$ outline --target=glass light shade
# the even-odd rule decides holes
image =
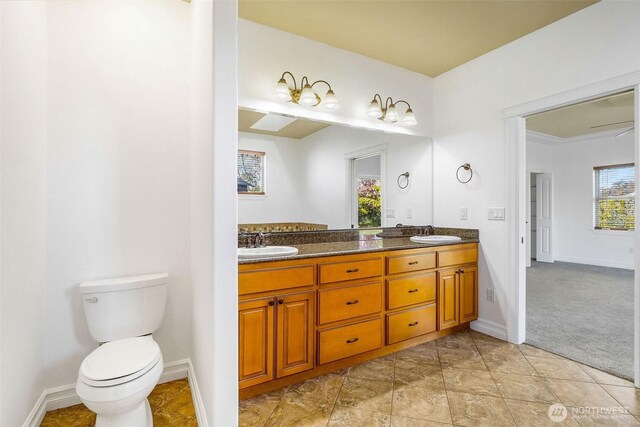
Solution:
[[[380,118],[383,114],[381,110],[380,106],[377,100],[373,99],[369,106],[367,110],[366,115],[371,118]]]
[[[395,106],[393,104],[388,107],[386,112],[385,119],[383,119],[387,122],[395,122],[399,119],[399,115]]]
[[[406,111],[406,112],[401,122],[403,124],[408,126],[412,126],[417,125],[417,121],[413,112],[410,108]]]
[[[324,97],[323,105],[326,109],[334,111],[339,109],[339,104],[334,92],[330,89],[326,94],[325,99]]]
[[[280,79],[273,91],[273,95],[277,100],[285,102],[291,101],[291,95],[289,87],[284,79]]]
[[[302,105],[308,106],[312,106],[316,104],[318,102],[316,96],[315,92],[313,90],[310,85],[306,84],[302,90],[298,103]]]

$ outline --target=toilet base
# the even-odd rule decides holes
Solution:
[[[153,427],[153,419],[151,409],[147,398],[142,403],[133,409],[124,413],[109,415],[104,415],[97,414],[95,427],[121,427],[125,426],[130,427]]]

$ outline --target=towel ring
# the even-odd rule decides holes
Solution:
[[[398,186],[402,189],[406,189],[408,187],[409,183],[409,179],[410,173],[408,172],[406,172],[398,176],[397,181]],[[404,187],[401,183],[401,178],[404,177],[405,179]]]
[[[459,182],[463,184],[469,183],[473,176],[473,171],[469,163],[465,163],[458,168],[456,172],[456,177]],[[459,173],[461,169],[463,169],[470,172],[470,177],[466,180],[461,180],[459,176]]]

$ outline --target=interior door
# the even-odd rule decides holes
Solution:
[[[554,263],[553,248],[553,228],[552,230],[553,220],[552,215],[553,213],[552,174],[548,173],[536,174],[536,202],[537,206],[536,219],[537,223],[536,230],[536,257],[538,262]]]

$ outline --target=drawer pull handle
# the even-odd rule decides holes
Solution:
[[[419,322],[417,321],[413,322],[412,322],[407,325],[410,327],[412,327],[418,325]]]
[[[359,271],[359,269],[357,268],[353,269],[350,269],[346,270],[346,273],[355,273]]]
[[[360,301],[356,299],[356,300],[351,301],[347,301],[346,304],[347,305],[352,305],[360,303],[358,302]]]
[[[418,263],[418,261],[413,261],[408,263],[410,265],[417,265]]]
[[[346,343],[349,344],[354,343],[360,340],[359,339],[358,337],[355,338],[346,340]]]
[[[410,293],[414,293],[418,291],[420,289],[415,288],[417,289],[411,289],[407,291]]]

